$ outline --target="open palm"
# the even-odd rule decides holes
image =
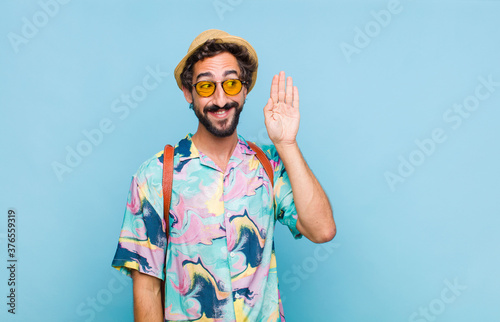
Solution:
[[[300,118],[299,107],[299,96],[297,87],[293,85],[292,77],[288,77],[285,83],[285,74],[282,70],[279,74],[274,76],[272,81],[270,97],[264,109],[265,123],[269,137],[274,144],[291,144],[295,143],[296,137],[298,131]]]

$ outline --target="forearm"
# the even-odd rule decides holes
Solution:
[[[315,243],[320,243],[329,241],[336,235],[336,228],[330,203],[325,193],[320,184],[308,166],[301,153],[298,145],[296,143],[284,145],[275,145],[278,153],[285,167],[291,183],[296,210],[298,215],[297,228],[302,234]]]
[[[161,296],[161,281],[157,278],[140,273],[136,270],[132,271],[133,285],[134,318],[134,322],[163,322],[164,320],[162,309]]]

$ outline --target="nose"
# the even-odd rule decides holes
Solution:
[[[222,84],[217,82],[215,91],[213,95],[214,100],[214,104],[220,107],[223,107],[227,102],[227,96],[222,87]]]

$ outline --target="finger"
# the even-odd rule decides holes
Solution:
[[[293,107],[298,110],[299,108],[299,94],[297,86],[294,86],[293,89]]]
[[[279,81],[278,75],[274,75],[273,78],[271,88],[270,98],[274,101],[272,102],[277,102],[278,100],[278,79]]]
[[[292,106],[293,96],[293,90],[294,90],[292,77],[287,77],[286,86],[286,92],[285,103],[290,106]]]
[[[274,103],[272,99],[273,98],[269,98],[267,102],[267,103],[264,108],[264,112],[265,114],[268,113],[272,112],[274,104]]]
[[[282,71],[279,73],[279,77],[278,88],[279,86],[278,93],[278,101],[280,102],[284,102],[285,98],[285,75],[284,71]]]

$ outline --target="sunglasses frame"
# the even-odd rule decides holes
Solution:
[[[191,85],[195,88],[195,89],[198,95],[202,97],[208,97],[212,96],[215,92],[216,90],[217,84],[221,84],[221,86],[225,94],[229,96],[235,96],[239,94],[243,88],[244,85],[248,83],[246,82],[236,78],[232,79],[228,79],[223,81],[217,81],[219,82],[204,80],[203,80]],[[202,82],[209,82],[214,84],[214,91],[209,95],[208,96],[202,95],[199,93],[196,87],[197,83],[198,84]],[[231,94],[227,93],[225,89],[223,84],[228,81],[235,81],[235,80],[239,81],[241,84],[242,85],[240,89],[237,93],[233,94]]]

